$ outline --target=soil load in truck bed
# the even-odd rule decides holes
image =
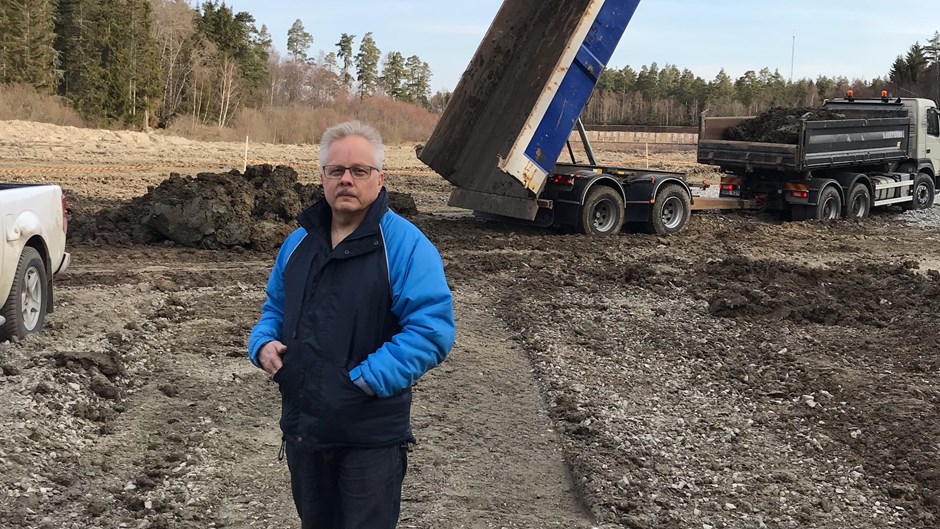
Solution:
[[[797,144],[799,140],[800,124],[801,118],[809,121],[836,120],[846,118],[845,114],[812,107],[793,108],[775,107],[726,130],[724,140],[770,143]]]

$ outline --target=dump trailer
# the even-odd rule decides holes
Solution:
[[[940,125],[936,104],[931,100],[908,98],[890,98],[884,92],[882,98],[858,99],[850,96],[829,101],[821,109],[842,114],[840,119],[811,119],[805,116],[798,121],[797,141],[793,144],[727,140],[729,129],[752,117],[706,117],[701,120],[697,155],[699,163],[720,166],[723,172],[719,196],[752,200],[767,210],[780,212],[794,220],[867,217],[873,207],[895,205],[908,209],[932,207],[940,169]]]
[[[680,231],[688,219],[693,196],[683,174],[597,165],[587,143],[588,162],[578,164],[573,155],[570,164],[558,161],[598,80],[640,2],[636,0],[505,0],[454,92],[437,125],[417,157],[454,185],[449,202],[451,206],[548,225],[573,227],[587,234],[617,234],[624,225],[665,234]]]

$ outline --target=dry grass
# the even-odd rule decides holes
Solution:
[[[84,127],[86,124],[76,111],[60,98],[56,96],[39,93],[31,86],[23,84],[5,84],[0,86],[0,120],[18,120],[39,122],[67,126]]]
[[[388,144],[426,141],[439,116],[418,106],[379,97],[362,100],[357,98],[336,103],[330,107],[314,108],[307,106],[276,107],[263,109],[242,109],[230,127],[221,128],[192,122],[189,116],[181,116],[167,129],[167,133],[199,141],[243,141],[247,137],[253,142],[284,144],[317,144],[325,128],[342,121],[357,119],[377,127]],[[87,127],[88,123],[60,97],[40,93],[30,86],[22,84],[0,84],[0,120],[16,120],[40,122],[66,126]]]
[[[314,108],[306,106],[273,107],[262,110],[252,109],[241,110],[231,127],[221,129],[217,127],[199,125],[193,126],[191,120],[181,117],[168,128],[168,133],[200,141],[242,141],[247,137],[254,142],[289,144],[317,144],[325,128],[342,121],[357,119],[374,126],[381,132],[386,143],[391,144],[425,141],[437,121],[437,116],[420,107],[380,97],[374,97],[363,100],[356,99],[335,103],[332,107]]]

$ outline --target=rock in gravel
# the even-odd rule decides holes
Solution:
[[[103,374],[109,377],[117,376],[124,373],[124,367],[121,360],[120,354],[116,351],[100,352],[102,351],[61,351],[55,353],[54,357],[58,366],[64,366],[72,362],[79,365],[85,369],[89,369],[95,367]]]
[[[96,395],[109,400],[117,400],[120,396],[120,389],[117,387],[101,373],[95,373],[92,377],[90,388]]]
[[[12,364],[1,364],[0,369],[4,376],[16,376],[21,374],[22,370],[18,367]]]

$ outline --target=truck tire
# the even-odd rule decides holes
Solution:
[[[624,204],[623,199],[617,191],[609,187],[599,185],[592,188],[588,193],[584,204],[581,209],[578,219],[578,231],[588,235],[614,235],[620,232],[624,222]]]
[[[6,320],[0,328],[0,339],[5,340],[16,338],[23,338],[28,335],[38,332],[42,329],[47,311],[48,296],[46,291],[48,283],[45,265],[38,251],[28,246],[23,249],[17,266],[13,284],[8,297],[0,312]]]
[[[834,220],[840,218],[842,214],[842,201],[838,191],[833,186],[826,186],[820,193],[817,204],[813,212],[815,220]]]
[[[912,201],[910,208],[914,210],[927,209],[933,206],[935,195],[935,189],[934,184],[929,175],[920,172],[915,178]]]
[[[851,218],[866,218],[870,215],[872,201],[871,194],[866,185],[859,182],[852,187],[842,213],[844,217]]]
[[[649,228],[651,232],[661,235],[667,235],[677,233],[683,229],[687,223],[691,212],[691,200],[689,195],[683,187],[677,184],[666,184],[657,192],[649,223]]]

